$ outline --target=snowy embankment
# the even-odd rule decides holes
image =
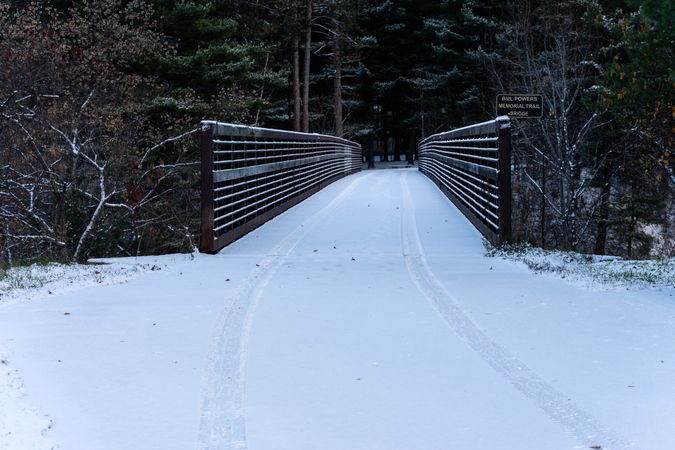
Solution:
[[[157,271],[166,268],[166,263],[175,262],[176,258],[172,257],[159,262],[156,258],[129,258],[103,264],[53,264],[41,265],[37,264],[25,267],[17,267],[7,270],[0,270],[0,315],[4,309],[22,304],[29,308],[31,303],[46,301],[47,297],[58,297],[89,287],[110,285],[124,283],[148,271]],[[19,371],[14,365],[4,343],[0,341],[0,450],[11,449],[38,449],[55,447],[48,433],[52,426],[52,420],[43,412],[34,407],[28,397]],[[71,314],[66,311],[64,315]]]
[[[528,245],[520,244],[496,248],[485,243],[487,256],[497,257],[521,263],[537,274],[549,274],[555,277],[565,279],[569,281],[591,289],[614,289],[625,288],[629,289],[668,288],[675,288],[675,258],[667,259],[643,260],[627,260],[619,257],[599,255],[589,255],[572,252],[539,249]]]
[[[415,170],[371,170],[339,181],[213,256],[203,255],[111,260],[111,265],[52,267],[60,281],[45,283],[41,268],[28,275],[11,274],[0,287],[0,343],[4,350],[0,386],[0,449],[228,449],[275,450],[317,448],[324,450],[495,449],[672,449],[675,445],[675,384],[675,301],[670,261],[637,284],[634,276],[597,275],[593,267],[618,263],[559,254],[485,252],[480,236],[432,184]]]
[[[155,271],[167,267],[157,264],[156,258],[120,258],[118,262],[101,262],[84,265],[80,264],[72,264],[68,265],[53,263],[45,265],[36,264],[24,267],[16,267],[9,270],[0,270],[0,307],[15,302],[33,301],[49,295],[60,295],[87,287],[123,283],[148,270]]]

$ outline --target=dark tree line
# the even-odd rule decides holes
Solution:
[[[286,0],[256,1],[78,0],[26,1],[0,2],[0,265],[40,260],[81,260],[91,256],[157,253],[195,248],[198,214],[197,123],[203,118],[288,129],[335,134],[360,141],[366,149],[387,160],[413,159],[418,140],[436,132],[494,118],[496,93],[542,93],[546,115],[540,120],[514,120],[514,238],[546,247],[641,257],[673,254],[673,41],[674,5],[670,0],[538,0],[503,1],[487,0]]]

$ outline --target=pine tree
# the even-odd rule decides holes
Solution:
[[[238,23],[227,15],[228,9],[221,3],[203,0],[179,1],[156,1],[157,13],[164,33],[174,48],[173,52],[155,56],[148,64],[148,69],[156,76],[160,86],[160,94],[153,100],[152,109],[159,111],[171,111],[197,119],[207,117],[231,121],[252,122],[265,99],[263,90],[265,85],[285,83],[285,79],[267,65],[267,49],[262,45],[254,43],[239,43],[237,39]]]
[[[665,212],[668,204],[673,202],[673,191],[675,162],[672,156],[674,123],[671,108],[675,101],[672,87],[675,82],[675,76],[672,69],[674,33],[671,26],[675,11],[672,2],[650,2],[642,3],[639,9],[631,9],[631,5],[624,5],[610,14],[596,17],[596,22],[606,30],[607,35],[603,47],[598,50],[599,60],[603,65],[603,77],[599,80],[602,87],[602,98],[617,129],[614,140],[605,144],[614,148],[611,154],[613,194],[607,220],[611,227],[609,233],[614,236],[610,247],[613,252],[636,256],[649,256],[653,237],[645,232],[649,225],[658,225],[655,229],[666,235],[669,224]]]

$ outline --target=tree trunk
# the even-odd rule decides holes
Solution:
[[[309,132],[309,96],[310,72],[311,50],[312,18],[312,0],[307,0],[306,22],[307,30],[306,28],[305,47],[304,58],[303,91],[303,132]]]
[[[600,255],[604,255],[606,252],[606,245],[608,230],[608,225],[610,205],[611,181],[611,176],[608,169],[604,169],[602,178],[603,182],[600,200],[599,215],[595,248],[594,252]]]
[[[407,163],[411,165],[414,165],[414,154],[416,146],[415,133],[414,131],[410,131],[409,134],[409,144],[407,154]]]
[[[299,45],[299,38],[296,34],[293,39],[293,90],[293,129],[296,131],[300,131],[300,109],[301,105],[300,88],[300,73],[299,52],[300,54]]]
[[[71,260],[69,253],[68,242],[68,225],[65,212],[65,203],[64,194],[55,192],[54,199],[53,228],[54,232],[53,235],[56,240],[61,242],[65,242],[67,244],[60,247],[57,258],[58,258],[60,262],[66,262]]]
[[[6,237],[9,233],[9,226],[6,222],[4,229],[4,234],[0,234],[0,251],[0,269],[9,268],[10,266],[10,259],[9,239]]]
[[[335,74],[334,77],[334,106],[335,128],[335,133],[337,137],[343,137],[343,122],[342,99],[342,82],[341,78],[342,74],[341,69],[342,59],[339,33],[340,35],[340,25],[339,20],[334,19],[335,29],[333,58]]]
[[[600,203],[598,212],[597,231],[594,253],[602,255],[606,254],[606,246],[609,227],[609,221],[612,181],[612,164],[611,159],[607,158],[601,167],[598,172],[598,177],[601,184]]]
[[[386,127],[383,127],[383,140],[382,161],[387,163],[388,159],[388,150],[389,138],[388,131]]]
[[[546,177],[546,162],[543,154],[542,156],[541,161],[542,170],[541,175],[541,205],[540,216],[541,238],[541,247],[546,250],[546,186],[547,182]]]

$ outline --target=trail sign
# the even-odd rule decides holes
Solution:
[[[511,118],[540,118],[543,114],[543,107],[542,96],[537,94],[497,94],[497,116],[507,115]]]

